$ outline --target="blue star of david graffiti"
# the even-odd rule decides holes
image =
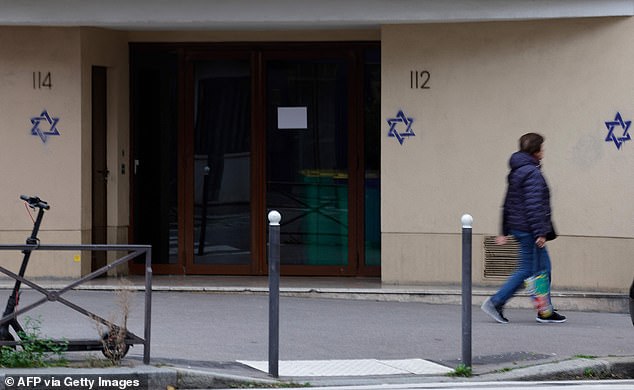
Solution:
[[[415,135],[411,127],[414,119],[406,116],[401,109],[399,110],[396,117],[387,119],[387,123],[391,126],[388,132],[388,137],[395,137],[399,142],[402,146],[406,137],[415,136]],[[402,123],[406,128],[404,132],[399,132],[396,128],[399,123]]]
[[[49,136],[59,136],[60,134],[56,127],[58,122],[59,122],[59,118],[50,116],[46,109],[39,115],[41,116],[34,117],[30,119],[33,126],[31,130],[31,134],[35,136],[39,136],[44,144],[46,142]],[[48,130],[44,130],[40,129],[40,124],[43,120],[48,124],[49,128]]]
[[[605,124],[608,130],[608,134],[605,140],[607,142],[613,142],[619,150],[624,142],[631,140],[630,134],[628,132],[632,121],[623,121],[620,112],[617,112],[614,121],[606,121]],[[620,137],[614,134],[615,127],[620,127],[623,131],[623,135]]]

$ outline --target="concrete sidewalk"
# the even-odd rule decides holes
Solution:
[[[527,297],[514,298],[506,313],[512,323],[504,325],[495,323],[479,310],[478,305],[493,290],[473,289],[473,378],[447,377],[461,361],[461,311],[459,290],[451,287],[383,286],[377,279],[337,278],[282,278],[282,297],[280,303],[280,379],[267,375],[268,339],[268,304],[266,278],[212,277],[156,277],[153,288],[151,366],[142,365],[143,346],[133,346],[121,368],[89,368],[21,369],[7,370],[6,375],[37,373],[44,375],[101,375],[146,376],[153,390],[173,385],[179,388],[221,388],[247,382],[269,386],[279,381],[320,386],[441,381],[507,380],[581,377],[608,372],[634,376],[634,328],[626,311],[629,298],[623,294],[560,292],[554,294],[554,303],[570,320],[564,324],[537,324]],[[34,314],[41,316],[43,329],[50,337],[94,337],[94,326],[53,302],[40,306]],[[71,301],[103,313],[106,319],[116,307],[111,293],[122,286],[116,279],[99,279],[64,296]],[[133,314],[128,323],[130,331],[142,335],[143,320],[142,315],[143,294],[134,291]],[[22,299],[23,305],[42,297],[39,293],[25,288]],[[68,353],[67,358],[78,362],[96,360],[99,356]],[[132,277],[126,288],[139,292],[144,281]],[[38,281],[48,287],[65,286],[65,281]],[[0,290],[0,302],[9,295],[9,290]],[[594,311],[603,305],[607,306],[605,311]]]

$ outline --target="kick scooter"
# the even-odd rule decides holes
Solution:
[[[38,213],[30,236],[26,241],[26,245],[37,245],[39,241],[37,236],[45,211],[51,207],[44,201],[37,197],[32,197],[21,194],[20,198],[25,201],[26,205],[33,209],[38,209]],[[16,317],[11,320],[1,325],[0,326],[0,341],[15,341],[14,336],[9,332],[9,327],[13,328],[15,333],[25,332]],[[5,317],[14,313],[16,307],[19,301],[21,282],[20,280],[16,280],[12,293],[8,300],[5,310],[2,317]],[[23,251],[23,258],[21,266],[19,270],[19,276],[24,277],[32,250],[28,249]]]
[[[110,330],[114,332],[110,334],[107,332],[103,335],[102,340],[82,340],[58,341],[59,344],[64,344],[68,351],[80,351],[101,350],[108,357],[107,353],[114,351],[122,357],[126,355],[129,349],[130,345],[125,332],[122,336],[116,334],[122,330],[113,324]],[[38,210],[31,234],[26,240],[26,244],[32,246],[39,246],[39,241],[37,235],[39,231],[45,211],[50,209],[49,204],[38,197],[34,197],[22,195],[20,197],[28,207]],[[14,315],[18,306],[20,296],[21,278],[23,280],[32,250],[30,249],[22,250],[23,258],[19,272],[20,279],[16,279],[15,285],[9,298],[4,312],[2,318]],[[16,315],[13,318],[0,325],[0,342],[6,342],[14,348],[18,344],[8,328],[12,328],[14,332],[19,338],[26,333],[18,321]],[[125,338],[123,345],[117,341],[117,337]],[[89,316],[92,313],[84,313]]]

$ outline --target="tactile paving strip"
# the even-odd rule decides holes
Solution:
[[[420,359],[383,360],[367,359],[351,360],[312,360],[290,361],[279,361],[278,368],[278,372],[280,376],[306,377],[317,376],[324,377],[333,376],[363,376],[386,375],[443,375],[453,371],[452,369],[432,362]],[[268,372],[268,361],[237,361],[261,371]]]

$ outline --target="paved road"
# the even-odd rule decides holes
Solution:
[[[395,359],[422,358],[455,367],[461,356],[461,308],[457,305],[440,305],[406,302],[384,302],[335,299],[298,298],[282,297],[280,303],[280,360],[340,359]],[[239,360],[268,360],[268,297],[264,295],[240,295],[174,292],[154,292],[153,297],[152,338],[152,360],[199,367]],[[562,324],[540,324],[536,322],[534,312],[524,309],[507,311],[511,324],[496,324],[474,306],[473,315],[473,372],[498,367],[513,367],[578,356],[634,356],[634,332],[629,315],[581,312],[566,312],[569,322]],[[36,309],[32,316],[40,316],[42,332],[48,336],[72,338],[97,337],[96,325],[57,302],[49,302]],[[121,310],[112,291],[74,291],[63,295],[72,302],[82,305],[108,319],[114,319]],[[132,309],[128,327],[138,335],[143,335],[143,293],[134,292],[130,302]],[[21,300],[22,307],[40,297],[40,293],[25,290]],[[135,346],[128,356],[138,359],[143,355],[143,346]],[[10,291],[0,289],[0,302],[4,302]]]

